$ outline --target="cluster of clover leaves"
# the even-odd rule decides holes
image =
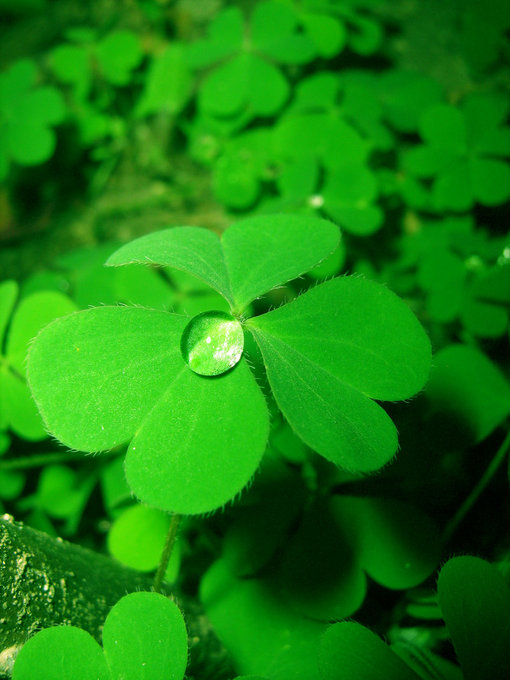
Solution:
[[[357,623],[347,621],[319,626],[305,620],[287,620],[286,648],[292,650],[294,656],[282,665],[282,653],[278,648],[281,643],[271,633],[271,626],[253,626],[253,638],[243,651],[243,671],[251,674],[238,676],[236,680],[265,680],[272,677],[307,677],[311,680],[378,680],[385,677],[394,680],[415,680],[441,677],[450,680],[506,680],[510,671],[510,652],[508,646],[508,617],[510,610],[510,597],[505,579],[496,567],[478,558],[466,556],[450,559],[441,570],[438,583],[438,616],[444,620],[461,668],[430,652],[424,652],[402,642],[386,645],[374,632]],[[37,632],[21,649],[13,668],[12,680],[31,680],[35,675],[46,680],[59,680],[63,677],[79,677],[84,680],[137,680],[142,677],[152,680],[183,680],[187,664],[187,631],[181,612],[171,600],[157,593],[138,592],[124,597],[112,608],[105,622],[102,635],[103,650],[87,631],[70,626],[54,627]],[[226,584],[218,582],[216,573],[208,575],[204,588],[206,605],[210,600],[209,613],[220,632],[236,617],[237,624],[243,626],[245,614],[238,605],[219,612],[215,591]],[[282,612],[275,613],[267,599],[262,597],[258,604],[259,624],[282,616]],[[249,581],[242,585],[244,604],[250,603],[252,607],[257,595]],[[295,643],[296,637],[301,637],[299,647]],[[280,665],[274,665],[276,656]]]
[[[220,238],[208,230],[189,227],[173,228],[142,237],[120,248],[107,261],[108,266],[142,263],[179,268],[203,280],[228,300],[230,313],[212,310],[193,317],[139,307],[101,307],[78,312],[56,320],[39,333],[29,352],[28,373],[31,390],[49,432],[69,447],[83,451],[100,452],[131,440],[124,466],[129,486],[140,499],[156,507],[185,515],[213,511],[234,497],[252,478],[265,451],[269,433],[269,417],[267,403],[243,353],[245,333],[252,334],[266,370],[273,397],[292,428],[313,450],[337,465],[356,472],[370,472],[383,467],[394,455],[398,445],[396,428],[384,410],[374,400],[404,400],[420,391],[428,375],[431,345],[419,323],[403,302],[383,286],[358,277],[340,277],[315,286],[287,305],[266,314],[245,318],[247,307],[256,297],[314,267],[336,249],[340,235],[336,225],[316,218],[280,215],[246,219],[228,228]]]

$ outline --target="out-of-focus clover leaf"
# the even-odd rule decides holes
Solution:
[[[241,134],[226,143],[223,152],[218,158],[214,166],[213,181],[213,186],[216,196],[222,203],[230,208],[243,209],[247,208],[256,201],[260,193],[261,183],[269,178],[269,168],[272,157],[271,152],[271,135],[268,129],[258,128]]]
[[[430,207],[438,211],[449,210],[461,211],[469,209],[477,202],[487,206],[496,206],[510,199],[510,166],[504,159],[510,157],[510,128],[504,124],[508,109],[508,103],[497,95],[476,93],[467,97],[460,108],[444,104],[438,104],[425,110],[420,118],[419,126],[423,144],[404,152],[403,165],[406,172],[419,179],[433,179]]]
[[[57,78],[63,82],[72,85],[77,99],[83,99],[88,95],[94,75],[94,64],[101,75],[106,81],[115,86],[124,86],[130,83],[133,70],[139,66],[143,57],[139,36],[127,30],[118,30],[107,34],[98,41],[93,33],[85,34],[85,40],[79,40],[77,44],[66,44],[58,45],[52,52],[50,56],[51,66]]]
[[[506,680],[510,675],[510,590],[506,581],[496,567],[477,557],[463,556],[450,559],[440,572],[438,583],[439,603],[457,655],[465,680]]]
[[[484,338],[498,338],[506,332],[509,322],[510,300],[510,263],[503,263],[479,272],[477,276],[473,278],[468,288],[461,314],[461,320],[465,329],[476,336]]]
[[[139,36],[132,32],[125,30],[117,30],[105,36],[102,40],[98,42],[95,51],[95,56],[99,64],[104,77],[107,81],[116,86],[124,86],[130,83],[133,70],[138,67],[143,57],[143,53]]]
[[[510,27],[510,11],[507,3],[503,0],[491,0],[484,5],[474,0],[468,0],[460,15],[461,23],[461,38],[462,52],[472,70],[478,76],[495,62],[505,47],[506,33]]]
[[[122,456],[118,456],[101,467],[100,476],[100,480],[103,502],[109,516],[114,518],[118,516],[122,513],[122,508],[132,500],[132,495],[125,479]]]
[[[268,451],[264,458],[256,482],[242,499],[242,505],[237,507],[236,516],[226,530],[223,542],[222,556],[229,568],[236,576],[243,577],[255,575],[265,566],[284,542],[290,527],[296,520],[305,499],[305,488],[296,472],[291,472],[279,457],[273,456]],[[289,436],[295,436],[287,425]]]
[[[429,254],[421,260],[417,273],[417,280],[422,289],[427,292],[426,304],[427,312],[432,319],[441,323],[448,323],[457,318],[462,307],[464,288],[467,272],[464,261],[459,257],[448,250],[438,251]]]
[[[382,225],[383,213],[375,203],[378,192],[376,177],[365,164],[369,151],[369,145],[353,127],[335,114],[321,114],[307,113],[289,115],[280,120],[273,131],[273,150],[275,158],[283,165],[281,184],[284,198],[294,206],[301,200],[305,206],[319,210],[339,223],[344,229],[358,235],[367,235],[377,230]],[[317,186],[317,178],[322,173],[324,177],[322,186]]]
[[[408,504],[391,500],[364,498],[336,497],[327,502],[320,502],[305,512],[301,524],[283,551],[280,578],[281,592],[293,608],[306,616],[326,621],[352,615],[364,601],[367,586],[365,573],[384,587],[398,590],[413,587],[424,581],[437,565],[440,553],[438,532],[433,523],[422,511]]]
[[[442,98],[441,86],[436,80],[415,72],[407,71],[392,70],[383,73],[377,81],[385,118],[397,131],[407,133],[418,131],[419,121],[424,110],[440,102]]]
[[[23,438],[35,441],[43,439],[48,436],[26,383],[26,370],[25,361],[30,342],[40,329],[54,319],[73,311],[77,308],[68,297],[60,293],[51,291],[41,291],[23,298],[15,309],[16,300],[18,296],[18,285],[13,281],[7,281],[0,284],[0,429],[10,429]]]
[[[394,142],[392,135],[383,121],[383,109],[378,93],[378,77],[368,72],[344,70],[340,74],[329,71],[319,72],[301,80],[296,87],[295,97],[288,110],[303,113],[321,111],[336,115],[355,127],[374,149],[388,150],[393,146]]]
[[[185,61],[184,50],[181,45],[173,44],[165,48],[162,53],[154,56],[148,71],[143,92],[136,108],[137,115],[142,116],[160,112],[164,112],[174,115],[178,114],[186,104],[191,94],[192,84],[191,74]]]
[[[138,680],[143,677],[153,680],[183,680],[186,668],[188,651],[186,629],[183,617],[176,604],[166,597],[157,593],[137,592],[125,596],[110,610],[103,628],[103,648],[84,630],[70,626],[56,626],[39,631],[25,643],[18,655],[13,669],[12,680],[32,680],[35,676],[41,680],[60,680],[64,677],[85,680]]]
[[[320,680],[315,654],[319,638],[326,628],[325,624],[305,618],[291,611],[281,599],[272,584],[264,579],[237,579],[222,560],[218,560],[208,571],[202,579],[200,589],[200,597],[207,615],[219,637],[231,653],[239,673],[258,674],[280,680]]]
[[[107,538],[107,543],[110,554],[123,564],[139,571],[148,572],[155,570],[159,565],[170,523],[170,516],[162,511],[142,505],[135,505],[126,509],[119,515],[110,528]],[[177,541],[173,547],[170,561],[164,579],[171,584],[176,580],[179,570],[180,558],[180,545]]]
[[[208,512],[228,501],[245,486],[260,463],[268,438],[268,407],[243,354],[244,330],[252,334],[261,351],[274,397],[286,419],[306,444],[337,465],[364,473],[378,469],[390,460],[397,449],[397,434],[391,419],[375,401],[408,399],[423,387],[430,365],[430,343],[416,318],[403,302],[382,286],[356,277],[341,277],[314,287],[292,302],[264,315],[244,319],[249,304],[257,297],[313,268],[336,249],[340,237],[334,224],[316,218],[276,215],[250,218],[231,226],[220,238],[201,228],[181,227],[150,234],[122,247],[107,260],[111,266],[141,263],[173,267],[198,277],[221,294],[230,305],[230,313],[212,310],[193,318],[139,307],[108,307],[89,309],[48,325],[32,345],[29,358],[29,375],[34,396],[50,431],[70,447],[91,451],[106,450],[131,439],[126,462],[127,479],[134,492],[147,504],[185,514]],[[60,356],[60,371],[55,371],[49,358]],[[315,328],[321,328],[320,342],[316,342]],[[116,343],[103,341],[115,335]]]
[[[45,466],[41,472],[35,493],[20,500],[18,507],[24,511],[29,510],[33,512],[40,513],[53,519],[65,521],[60,532],[68,536],[75,534],[88,501],[96,482],[96,471],[91,471],[78,473],[67,466],[58,464]]]
[[[237,7],[229,7],[220,12],[209,25],[207,37],[188,46],[187,51],[188,63],[195,68],[202,68],[222,62],[206,76],[199,90],[199,109],[215,116],[239,116],[248,111],[249,117],[274,115],[283,105],[290,93],[288,81],[276,64],[297,65],[308,63],[318,56],[331,58],[341,50],[346,39],[342,20],[320,10],[299,10],[290,4],[266,0],[255,4],[249,20],[245,23],[241,9]]]
[[[66,112],[64,102],[58,90],[50,86],[37,86],[38,73],[35,63],[29,60],[21,60],[16,62],[7,70],[0,74],[0,180],[6,179],[11,161],[27,166],[37,165],[46,161],[52,156],[56,146],[56,137],[53,127],[62,122]]]
[[[456,424],[457,429],[464,431],[471,442],[476,443],[484,439],[510,415],[510,385],[498,368],[485,354],[473,347],[458,344],[445,347],[434,356],[434,367],[427,387],[426,396],[429,401],[431,413],[449,414]]]

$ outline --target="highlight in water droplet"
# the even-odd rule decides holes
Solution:
[[[244,335],[242,327],[239,321],[227,313],[220,311],[211,311],[199,314],[190,321],[184,330],[181,340],[181,351],[184,359],[192,370],[199,375],[210,376],[219,375],[227,371],[237,364],[242,356],[244,345]]]

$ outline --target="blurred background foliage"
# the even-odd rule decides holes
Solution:
[[[124,564],[149,572],[156,568],[169,521],[164,513],[135,503],[124,480],[121,450],[97,457],[65,452],[48,440],[25,383],[25,356],[30,339],[53,318],[90,305],[126,303],[196,314],[225,304],[210,289],[182,273],[138,267],[105,270],[103,263],[121,242],[163,227],[194,224],[220,232],[240,215],[285,212],[323,215],[338,224],[344,234],[340,248],[312,273],[254,303],[256,312],[290,299],[315,282],[340,274],[360,274],[386,284],[406,300],[429,332],[435,353],[432,377],[425,391],[410,404],[388,407],[399,428],[401,449],[396,462],[371,479],[339,471],[307,449],[282,419],[274,404],[271,447],[253,484],[237,503],[211,518],[187,519],[166,577],[194,596],[200,591],[208,613],[244,673],[265,671],[270,678],[319,677],[306,659],[328,622],[352,615],[386,637],[421,678],[459,678],[457,671],[437,660],[454,658],[435,593],[435,569],[451,554],[472,553],[494,562],[508,583],[510,553],[507,464],[510,393],[508,352],[510,297],[510,68],[509,53],[510,5],[502,0],[279,0],[89,0],[0,0],[0,443],[0,505],[36,528],[109,552]],[[323,679],[332,653],[323,642]],[[365,651],[388,658],[367,639]]]

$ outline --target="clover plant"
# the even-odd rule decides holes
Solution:
[[[54,87],[38,85],[38,70],[35,63],[27,59],[23,59],[12,64],[9,69],[0,74],[0,180],[4,180],[8,174],[11,160],[23,166],[37,165],[46,161],[52,156],[56,146],[56,137],[53,127],[63,122],[66,111],[62,96]]]
[[[13,680],[33,679],[35,675],[42,680],[60,680],[64,677],[82,678],[86,680],[138,680],[143,677],[152,680],[183,680],[187,662],[187,634],[185,624],[179,608],[169,599],[157,593],[140,592],[126,595],[111,609],[105,622],[102,635],[103,650],[88,632],[72,626],[55,626],[41,631],[31,638],[18,655],[13,671]]]
[[[189,317],[142,308],[106,307],[86,310],[46,327],[32,346],[28,365],[32,392],[48,429],[67,446],[86,451],[106,450],[131,439],[126,461],[128,483],[140,499],[163,509],[185,514],[208,512],[231,500],[251,479],[265,450],[268,434],[268,415],[265,400],[243,355],[245,331],[252,333],[261,352],[271,388],[278,405],[295,431],[307,444],[330,461],[353,471],[368,472],[379,469],[394,456],[397,446],[397,431],[386,413],[374,400],[405,400],[421,389],[428,375],[430,344],[419,324],[405,305],[387,290],[361,278],[337,278],[312,288],[288,305],[259,317],[242,317],[249,303],[275,286],[306,272],[334,250],[339,240],[338,228],[324,220],[279,216],[247,219],[230,227],[219,240],[213,233],[192,227],[175,228],[143,237],[122,247],[107,260],[110,267],[141,262],[179,268],[202,279],[221,294],[230,304],[230,313],[212,311]],[[59,355],[59,371],[52,367],[51,356]],[[112,333],[119,339],[113,346],[105,341]],[[320,327],[321,343],[312,340]]]

